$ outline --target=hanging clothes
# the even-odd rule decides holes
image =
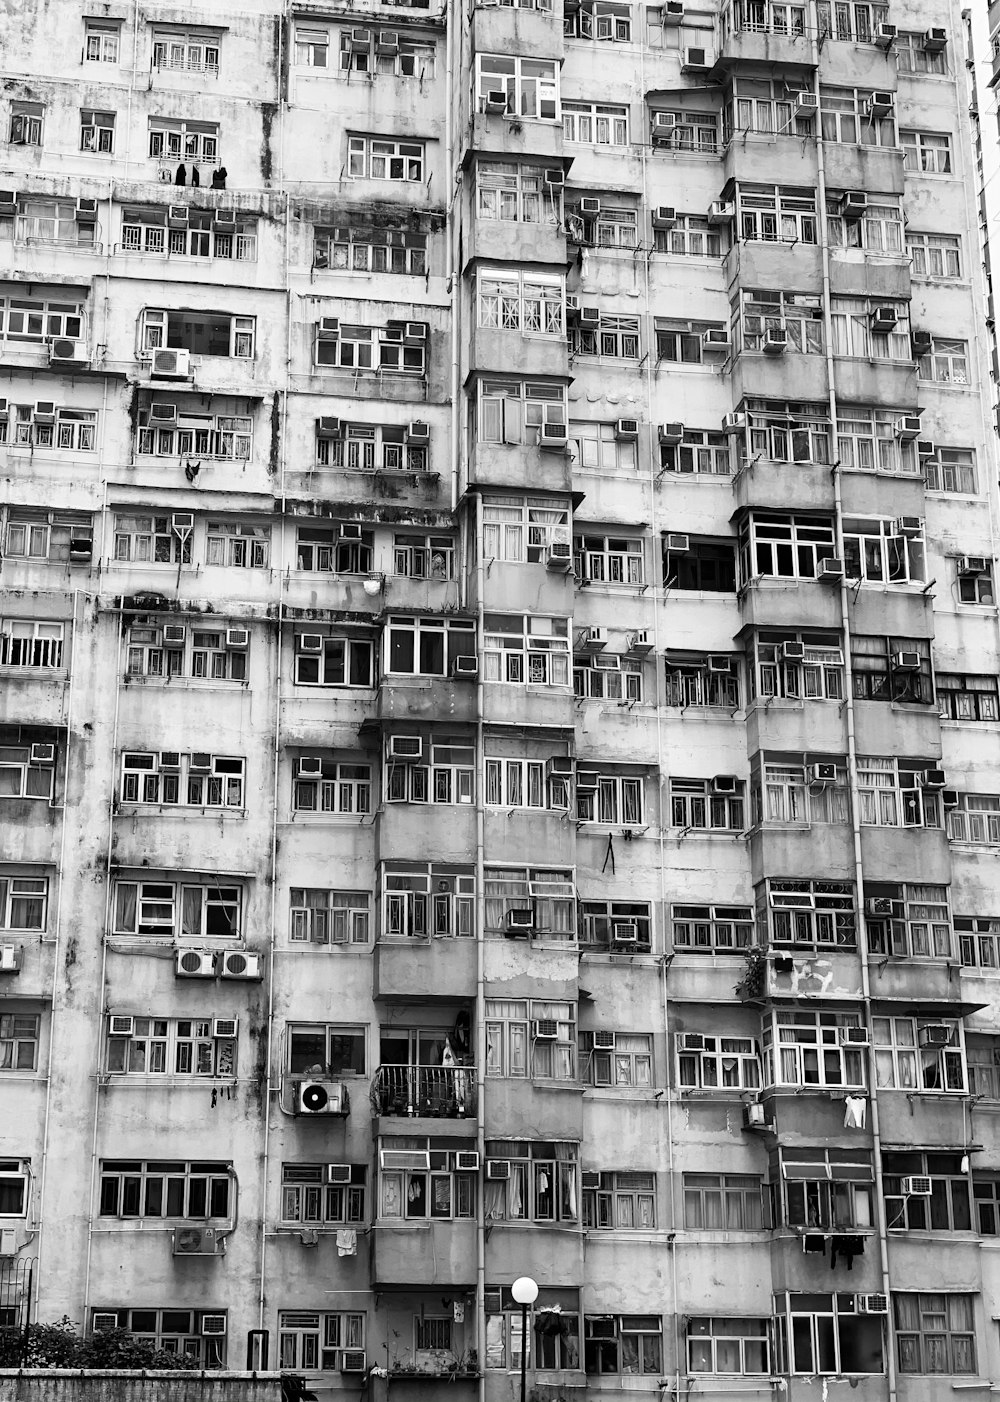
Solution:
[[[866,1124],[867,1102],[866,1098],[862,1096],[846,1096],[845,1101],[845,1109],[844,1124],[846,1128],[863,1130]]]
[[[337,1244],[338,1256],[355,1256],[357,1252],[357,1230],[352,1228],[342,1228],[337,1231],[336,1240]]]

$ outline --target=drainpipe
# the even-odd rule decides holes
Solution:
[[[859,913],[858,944],[864,1014],[869,1030],[872,1026],[871,990],[866,933],[863,929],[864,868],[860,822],[860,798],[857,775],[856,723],[851,652],[850,591],[845,574],[840,583],[844,661],[847,762],[857,907]],[[836,447],[838,419],[831,303],[830,256],[827,224],[827,196],[824,141],[821,120],[817,115],[817,217],[822,265],[822,292],[832,443]],[[869,1042],[867,1064],[873,1152],[874,1196],[873,1211],[878,1237],[882,1292],[891,1301],[886,1218],[884,1203],[879,1110],[874,1050]],[[884,1342],[888,1402],[897,1402],[897,1384],[892,1321],[888,1314]],[[836,537],[839,557],[844,560],[843,506],[840,467],[832,467]],[[810,42],[817,109],[820,102],[818,18],[815,0],[810,0]]]
[[[484,778],[485,767],[484,724],[485,691],[482,662],[477,680],[476,739],[477,777],[476,830],[476,893],[477,929],[476,1010],[477,1145],[481,1164],[485,1165],[485,1081],[486,1045],[485,1009],[485,847]],[[480,1374],[478,1388],[479,1402],[485,1402],[486,1390],[485,1367],[486,1352],[485,1297],[485,1194],[482,1190],[477,1198],[476,1307],[477,1331],[477,1355]],[[475,531],[477,607],[477,634],[482,644],[484,622],[484,594],[485,578],[483,536],[483,498],[477,494],[475,498],[476,527]]]

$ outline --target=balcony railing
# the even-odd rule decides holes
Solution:
[[[410,1066],[391,1065],[378,1068],[372,1084],[372,1111],[378,1115],[424,1118],[460,1118],[474,1114],[476,1109],[476,1077],[474,1067]]]

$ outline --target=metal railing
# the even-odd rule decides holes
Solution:
[[[474,1068],[470,1066],[456,1067],[409,1065],[379,1066],[372,1083],[372,1103],[374,1114],[416,1117],[458,1118],[474,1115],[476,1108],[476,1080]]]

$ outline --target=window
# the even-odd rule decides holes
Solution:
[[[278,1311],[278,1348],[280,1368],[308,1372],[321,1370],[335,1372],[341,1365],[341,1355],[344,1350],[364,1350],[366,1314],[345,1312],[331,1313]]]
[[[468,1220],[475,1217],[477,1202],[477,1176],[474,1172],[458,1170],[456,1152],[447,1146],[449,1141],[412,1137],[398,1140],[383,1137],[380,1141],[381,1154],[395,1163],[410,1160],[410,1167],[379,1168],[378,1216],[383,1219],[420,1222],[427,1220]]]
[[[978,490],[975,454],[973,449],[951,449],[938,447],[933,458],[925,459],[923,464],[927,489],[931,491],[949,492],[963,494],[976,494]]]
[[[866,927],[869,951],[875,955],[919,958],[951,958],[951,930],[949,918],[947,887],[938,885],[916,884],[865,883],[866,904],[880,898],[892,902],[891,915],[866,914]]]
[[[40,1016],[36,1014],[10,1012],[0,1014],[0,1071],[23,1071],[32,1072],[38,1070],[38,1056],[40,1032]],[[0,1176],[0,1215],[4,1215],[4,1181]]]
[[[878,1316],[857,1315],[855,1293],[837,1294],[802,1294],[781,1292],[775,1295],[777,1371],[795,1374],[820,1375],[880,1374],[884,1371],[883,1356],[883,1322]]]
[[[581,235],[578,241],[593,246],[598,249],[611,248],[636,248],[638,244],[638,213],[635,209],[611,207],[602,200],[600,213],[593,219],[582,217],[578,210],[566,213],[570,235]]]
[[[575,940],[576,918],[575,888],[571,871],[555,869],[487,867],[485,871],[485,928],[488,935],[496,936],[508,931],[510,912],[530,911],[532,916],[531,937],[554,941]]]
[[[820,0],[818,14],[821,39],[828,37],[842,41],[851,41],[859,43],[871,43],[879,24],[887,20],[889,12],[887,5],[854,0],[850,3],[836,3],[831,5],[830,0]]]
[[[973,1189],[976,1214],[976,1229],[981,1236],[1000,1236],[1000,1178],[974,1176]]]
[[[192,1310],[169,1308],[109,1308],[99,1305],[91,1310],[91,1329],[94,1334],[107,1327],[108,1315],[116,1317],[116,1328],[127,1331],[136,1341],[190,1360],[195,1368],[220,1369],[226,1366],[226,1334],[228,1321],[225,1310]]]
[[[80,301],[53,299],[41,297],[9,296],[0,298],[0,328],[5,339],[43,344],[57,338],[82,339],[84,335],[84,304]],[[61,220],[56,231],[62,231]]]
[[[301,571],[351,575],[368,574],[373,568],[373,533],[347,523],[339,526],[298,526],[296,533],[296,567]]]
[[[675,951],[689,953],[732,954],[749,947],[755,938],[752,908],[739,906],[674,904],[671,908],[672,938]]]
[[[869,253],[886,256],[897,256],[903,253],[903,216],[898,198],[879,196],[877,203],[869,201],[860,219],[847,219],[839,214],[828,215],[827,224],[830,245],[834,249],[863,249]]]
[[[536,445],[542,424],[566,424],[566,404],[564,387],[558,383],[539,381],[522,381],[488,378],[480,381],[479,387],[476,437],[483,443]]]
[[[425,144],[421,141],[388,140],[371,136],[349,136],[348,141],[348,175],[353,178],[365,178],[374,180],[419,183],[425,179]]]
[[[325,636],[321,633],[311,634],[299,633],[295,635],[294,684],[302,686],[340,687],[370,687],[374,685],[374,644],[370,638]]]
[[[653,251],[674,255],[707,258],[717,258],[723,256],[728,247],[728,240],[720,228],[710,224],[705,216],[677,212],[673,226],[669,229],[653,228]]]
[[[722,654],[713,657],[695,655],[683,656],[676,653],[668,653],[666,659],[666,691],[665,704],[686,709],[690,707],[722,709],[731,712],[740,707],[739,664],[736,658]]]
[[[770,878],[758,888],[758,912],[762,925],[769,928],[771,942],[775,945],[793,945],[812,949],[833,948],[855,948],[857,943],[853,883],[804,878],[790,879]],[[846,807],[846,789],[841,793]]]
[[[710,1173],[683,1173],[684,1227],[690,1229],[723,1230],[760,1230],[763,1226],[761,1177],[753,1175]]]
[[[0,871],[0,929],[7,931],[34,930],[43,931],[46,927],[48,888],[48,877],[18,875],[11,871]]]
[[[108,154],[113,153],[116,114],[112,112],[87,109],[81,109],[80,151]]]
[[[737,137],[745,140],[748,133],[762,134],[770,138],[788,133],[804,137],[813,136],[813,123],[811,119],[797,116],[792,105],[796,90],[802,90],[802,83],[794,81],[773,83],[764,78],[751,78],[742,73],[737,73],[732,82],[731,95],[727,98],[723,111],[723,130],[727,143]]]
[[[954,1020],[935,1021],[905,1017],[877,1017],[873,1018],[873,1041],[875,1049],[876,1072],[879,1087],[914,1092],[926,1091],[962,1094],[966,1092],[965,1063],[961,1023]]]
[[[162,805],[243,809],[245,760],[237,757],[215,756],[202,752],[187,753],[179,752],[124,752],[122,759],[121,803],[125,804]]]
[[[109,1021],[106,1069],[109,1074],[141,1075],[146,1076],[159,1075],[196,1078],[234,1077],[236,1073],[236,1039],[213,1036],[213,1018],[200,1019],[133,1017],[131,1033],[120,1035]]]
[[[366,1075],[366,1029],[361,1026],[318,1025],[289,1025],[288,1030],[288,1071],[293,1076],[326,1076],[334,1078]]]
[[[882,583],[899,583],[922,582],[925,577],[924,541],[921,527],[921,535],[898,534],[894,520],[844,518],[844,563],[846,575],[852,580]]]
[[[254,359],[256,317],[186,311],[146,310],[142,313],[140,324],[140,357],[151,357],[153,349],[165,348],[187,349],[195,355]]]
[[[443,676],[451,675],[457,657],[476,657],[476,634],[474,621],[470,620],[390,615],[387,627],[386,670],[389,674]]]
[[[948,235],[915,233],[908,230],[906,238],[906,250],[911,262],[911,275],[920,277],[957,279],[961,277],[961,239],[956,235]]]
[[[657,109],[666,112],[674,117],[673,134],[673,150],[702,155],[717,155],[719,150],[719,119],[715,112],[682,111],[674,109]],[[650,112],[651,117],[655,120],[656,112]]]
[[[623,439],[618,436],[616,424],[578,421],[570,421],[569,432],[575,457],[574,467],[578,469],[614,472],[634,470],[637,466],[637,442],[633,439]]]
[[[428,446],[407,442],[407,429],[402,426],[357,424],[340,422],[340,436],[332,437],[323,432],[322,421],[317,421],[316,460],[318,466],[354,472],[399,471],[422,472],[428,469]]]
[[[581,1081],[596,1087],[647,1087],[652,1084],[653,1040],[651,1035],[620,1032],[603,1033],[581,1032],[580,1037]]]
[[[43,142],[44,116],[44,105],[36,102],[12,101],[9,141],[11,145],[22,145],[41,146]]]
[[[604,1172],[589,1175],[585,1170],[583,1181],[583,1219],[585,1229],[610,1230],[656,1230],[655,1172]],[[588,1186],[588,1179],[598,1179],[596,1186]]]
[[[570,351],[572,355],[638,360],[640,354],[639,317],[601,313],[599,329],[591,330],[578,328],[570,328]]]
[[[316,756],[321,773],[319,777],[296,777],[293,782],[292,797],[292,809],[293,813],[332,816],[349,816],[364,815],[371,812],[371,765],[334,760],[326,756]],[[301,770],[302,759],[297,763]]]
[[[393,52],[371,52],[371,48],[361,48],[352,37],[356,31],[343,30],[340,37],[340,73],[360,72],[372,79],[380,73],[403,78],[417,78],[421,81],[434,77],[436,52],[434,42],[415,42],[397,36]]]
[[[5,443],[12,447],[40,447],[52,450],[94,451],[97,412],[58,408],[54,416],[48,410],[43,414],[34,404],[19,404],[9,406],[13,413],[13,422],[9,413],[0,423],[0,443]]]
[[[120,562],[139,562],[163,564],[190,563],[192,558],[192,533],[183,534],[173,528],[171,516],[131,515],[115,512],[114,559]]]
[[[641,828],[644,822],[643,779],[637,776],[578,770],[576,785],[576,817],[579,822]]]
[[[918,380],[965,386],[969,384],[968,369],[968,346],[966,341],[933,336],[931,349],[929,353],[921,357],[918,363]]]
[[[120,24],[113,22],[103,22],[95,20],[85,20],[85,35],[84,58],[86,62],[117,63],[119,59],[119,40]]]
[[[290,941],[294,943],[335,944],[365,944],[370,938],[370,899],[368,894],[313,888],[290,888]]]
[[[186,208],[186,224],[180,227],[172,227],[168,209],[158,209],[126,207],[122,215],[122,237],[120,251],[127,253],[222,259],[237,261],[257,261],[257,219],[236,219],[235,226],[222,230],[217,228],[212,212]]]
[[[739,226],[740,238],[744,241],[760,240],[815,244],[817,239],[816,193],[806,188],[742,185],[738,186]]]
[[[992,1037],[980,1040],[974,1037],[966,1042],[966,1057],[970,1095],[990,1101],[1000,1100],[1000,1044]],[[983,921],[984,925],[990,922]]]
[[[23,798],[37,800],[51,800],[53,794],[54,772],[54,761],[39,762],[32,759],[33,746],[0,746],[0,799]],[[0,633],[0,643],[4,639]]]
[[[479,54],[476,60],[476,93],[480,110],[484,110],[487,97],[489,93],[504,92],[509,116],[559,121],[559,62],[507,56]]]
[[[897,147],[895,115],[892,110],[886,115],[875,116],[868,111],[872,96],[872,92],[849,88],[824,88],[820,90],[822,136],[827,141],[891,148]]]
[[[101,1165],[99,1216],[129,1219],[151,1219],[174,1218],[188,1220],[226,1219],[230,1213],[230,1186],[233,1181],[231,1166],[223,1162],[201,1163],[193,1162],[105,1161]]]
[[[242,932],[241,920],[242,890],[237,885],[193,884],[153,881],[138,881],[118,880],[114,887],[112,932],[116,934],[175,937],[239,937]]]
[[[219,164],[219,127],[217,123],[212,123],[156,116],[149,118],[149,157],[163,162],[167,165],[182,161],[200,165],[212,166]]]
[[[740,332],[743,351],[762,351],[767,339],[767,332],[784,330],[786,343],[789,350],[810,354],[822,354],[825,350],[825,334],[820,297],[799,293],[744,289],[739,306],[743,314],[737,328]]]
[[[513,496],[484,496],[482,505],[483,525],[483,554],[486,559],[517,563],[544,563],[550,546],[556,541],[567,542],[570,516],[570,504],[568,500],[553,498],[543,500]]]
[[[644,555],[642,538],[610,537],[599,535],[579,535],[574,537],[573,546],[578,575],[585,581],[613,585],[641,586],[645,584]]]
[[[990,846],[1000,845],[1000,796],[979,794],[959,793],[957,806],[947,809],[947,829],[949,838],[954,841],[977,845]]]
[[[509,162],[480,160],[476,163],[476,218],[509,222],[539,223],[554,218],[558,220],[561,206],[561,193],[559,189],[548,187],[545,181],[545,167]]]
[[[873,409],[857,406],[839,407],[837,430],[837,453],[843,470],[915,475],[921,470],[922,462],[917,456],[915,439],[902,439],[897,435],[896,426],[904,410]]]
[[[840,1044],[843,1029],[861,1027],[860,1015],[853,1013],[779,1010],[763,1018],[764,1085],[791,1085],[803,1087],[865,1087],[867,1056],[863,1047]]]
[[[391,322],[381,328],[340,323],[335,333],[326,332],[320,324],[315,344],[315,361],[316,365],[351,370],[424,374],[426,362],[427,330],[425,323],[403,323]]]
[[[632,42],[632,25],[629,5],[616,3],[612,0],[602,0],[596,4],[589,4],[572,15],[567,12],[564,16],[564,33],[566,37],[601,41]]]
[[[270,560],[270,547],[271,527],[214,520],[208,520],[207,527],[205,564],[235,568],[267,568]]]
[[[737,3],[723,15],[724,32],[728,38],[728,33],[753,32],[797,36],[805,33],[805,7],[800,5],[790,5],[782,3],[768,3],[764,0],[746,0],[746,3]]]
[[[968,1175],[962,1171],[962,1153],[908,1152],[884,1151],[882,1155],[883,1184],[887,1225],[888,1229],[946,1231],[972,1231]],[[929,1197],[911,1193],[904,1179],[913,1176],[925,1176],[931,1179],[931,1193]]]
[[[281,1172],[281,1223],[305,1227],[365,1223],[367,1169],[364,1163],[346,1165],[348,1182],[327,1183],[327,1164],[284,1163]]]
[[[678,445],[660,444],[660,468],[665,472],[706,475],[729,475],[732,470],[728,442],[725,434],[708,431],[684,428],[682,444]]]
[[[771,1197],[774,1223],[794,1228],[825,1229],[838,1232],[872,1228],[873,1169],[870,1157],[866,1151],[812,1149],[800,1147],[780,1150],[772,1164]]]
[[[562,277],[547,278],[532,274],[485,269],[480,269],[477,275],[478,326],[484,328],[519,332],[527,336],[544,336],[560,338],[564,335],[563,324],[564,283]]]
[[[27,1213],[29,1190],[30,1161],[25,1162],[15,1159],[0,1159],[0,1217],[24,1217]]]
[[[916,131],[901,131],[899,137],[904,155],[904,167],[908,170],[923,174],[951,174],[952,168],[950,138],[947,134]]]
[[[686,1324],[688,1372],[695,1374],[757,1375],[770,1373],[770,1320],[765,1318],[691,1317]]]
[[[761,400],[745,401],[745,412],[749,426],[748,432],[735,435],[741,470],[748,467],[751,461],[763,457],[776,461],[800,464],[811,463],[825,463],[830,461],[830,427],[828,409],[825,405]]]
[[[663,568],[664,588],[698,592],[736,592],[735,544],[688,537],[686,550],[675,550],[671,545],[672,537],[664,534]]]
[[[913,358],[908,303],[875,302],[872,298],[834,296],[831,300],[831,317],[834,354],[838,356],[885,360],[911,364]],[[883,323],[875,321],[875,316],[883,307],[892,312],[895,318],[889,331],[876,329]]]
[[[651,923],[650,908],[647,902],[584,900],[580,902],[578,937],[581,947],[591,951],[610,949],[632,953],[649,953],[651,949]]]
[[[810,579],[816,578],[821,560],[834,557],[836,549],[834,525],[822,518],[802,516],[789,516],[756,511],[744,518],[739,529],[740,574],[742,583],[748,583],[757,576],[773,576]]]
[[[998,678],[994,675],[962,674],[937,672],[935,678],[940,716],[945,721],[972,722],[991,722],[1000,719],[1000,707],[998,703]]]
[[[579,1291],[575,1289],[560,1289],[541,1287],[535,1307],[535,1321],[543,1327],[527,1331],[528,1366],[548,1370],[579,1369]],[[508,1286],[486,1287],[486,1368],[516,1371],[521,1366],[522,1308],[514,1302]],[[544,1321],[553,1318],[555,1327],[545,1331]],[[557,1306],[560,1313],[549,1314]]]
[[[471,937],[474,931],[475,878],[468,873],[456,874],[454,869],[442,870],[432,868],[416,871],[396,871],[385,869],[382,876],[382,938]]]
[[[958,596],[959,602],[992,606],[994,601],[993,563],[991,559],[983,569],[962,566],[957,570]]]
[[[857,756],[857,779],[859,794],[859,821],[864,825],[897,826],[938,828],[942,826],[940,800],[936,792],[921,785],[926,762],[874,756]]]
[[[166,679],[182,676],[193,679],[245,683],[247,675],[248,648],[244,647],[229,647],[228,637],[231,630],[224,628],[209,630],[186,625],[160,625],[158,621],[132,624],[127,631],[126,672],[127,678]],[[180,640],[176,643],[164,637],[164,628],[172,629],[171,639],[180,634]]]
[[[569,670],[569,619],[533,615],[487,613],[484,618],[484,681],[553,686],[568,686],[570,681]]]
[[[329,69],[330,31],[324,27],[296,24],[294,28],[294,62],[296,66]]]
[[[624,106],[596,103],[564,102],[562,106],[563,138],[569,142],[590,145],[627,146],[629,142],[628,108]]]
[[[63,651],[64,625],[60,623],[11,618],[0,618],[0,666],[23,669],[60,669],[64,664]]]
[[[751,692],[756,696],[798,702],[821,699],[842,701],[844,693],[844,661],[839,635],[822,633],[781,634],[768,630],[760,630],[751,640]],[[793,644],[789,651],[798,652],[801,646],[801,656],[786,657],[786,644]]]
[[[575,1005],[568,1002],[486,998],[486,1077],[493,1077],[564,1081],[575,1081],[577,1042]],[[573,1145],[573,1158],[575,1163],[576,1146]]]
[[[486,1160],[509,1163],[509,1177],[505,1180],[486,1180],[484,1195],[485,1220],[487,1224],[497,1221],[532,1221],[537,1223],[578,1222],[578,1143],[486,1140]]]
[[[962,965],[984,969],[1000,969],[1000,917],[971,917],[955,915],[953,923],[959,939],[960,956]]]
[[[353,225],[329,229],[316,228],[313,255],[313,267],[372,273],[423,275],[427,272],[427,235],[404,228],[386,228],[369,225]]]
[[[585,1371],[589,1374],[607,1375],[628,1374],[659,1374],[662,1370],[662,1322],[658,1315],[586,1316],[585,1323]]]
[[[678,1085],[684,1089],[715,1090],[744,1090],[757,1089],[760,1085],[760,1054],[758,1045],[752,1038],[717,1036],[708,1036],[698,1033],[680,1033],[676,1037]]]
[[[954,1293],[913,1293],[894,1292],[892,1298],[899,1372],[910,1374],[973,1374],[977,1371],[975,1342],[974,1295]]]
[[[512,757],[495,758],[488,755],[485,761],[485,803],[489,806],[508,808],[560,809],[568,811],[570,782],[568,778],[556,775],[546,778],[546,761]],[[491,742],[487,740],[487,749],[491,748]]]
[[[152,45],[152,61],[154,69],[204,73],[212,76],[219,76],[219,41],[215,34],[177,31],[154,31]]]
[[[472,804],[474,797],[474,775],[475,747],[461,739],[457,740],[436,736],[433,743],[428,745],[429,765],[394,759],[389,745],[384,764],[386,799],[390,801],[444,804]]]
[[[18,242],[55,244],[61,246],[94,249],[96,245],[96,221],[78,218],[76,201],[32,198],[22,195],[18,200],[18,212],[15,228],[15,236]]]
[[[733,780],[733,793],[720,789],[717,780],[671,777],[670,782],[670,823],[674,828],[733,832],[743,830],[745,823],[744,781]]]
[[[926,640],[918,639],[871,637],[852,635],[852,666],[855,698],[873,701],[929,705],[934,703],[929,644]]]
[[[579,698],[612,700],[622,703],[643,701],[643,684],[642,663],[640,659],[616,654],[598,654],[589,653],[574,656],[574,693]]]

